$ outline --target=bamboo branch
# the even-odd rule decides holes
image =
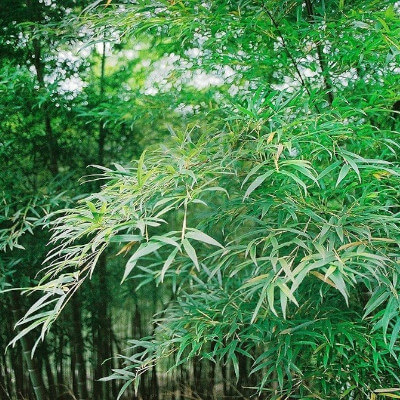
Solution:
[[[287,43],[281,31],[278,23],[275,19],[270,11],[264,6],[263,7],[263,8],[268,15],[282,41],[282,44],[285,51],[291,61],[293,65],[297,75],[302,85],[305,89],[308,95],[311,97],[311,93],[309,88],[299,69],[298,64],[294,57],[289,50],[288,44]],[[317,112],[320,113],[319,107],[315,104],[314,105],[314,106]]]
[[[320,42],[316,42],[315,44],[317,52],[317,57],[319,65],[321,70],[324,87],[326,91],[327,100],[330,105],[332,105],[334,99],[332,91],[332,86],[329,77],[328,68],[323,52]],[[309,21],[313,24],[315,24],[315,18],[312,1],[310,0],[305,0],[306,6],[307,14]]]

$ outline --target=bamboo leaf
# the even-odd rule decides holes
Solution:
[[[400,318],[399,318],[393,328],[389,345],[389,351],[394,355],[392,356],[396,357],[396,355],[393,350],[397,339],[398,339],[399,334],[400,330]]]
[[[184,248],[187,254],[191,259],[198,270],[200,269],[195,249],[193,247],[187,239],[183,239],[182,242]]]
[[[245,199],[249,197],[251,193],[265,181],[268,177],[272,175],[273,171],[268,171],[268,172],[264,174],[259,176],[251,183],[246,191],[244,196],[243,199]]]
[[[187,228],[187,232],[185,233],[185,237],[188,238],[203,242],[209,244],[220,247],[220,248],[224,248],[220,243],[208,235],[201,231],[193,228]]]
[[[348,164],[344,164],[341,169],[339,173],[338,178],[336,184],[336,188],[340,183],[347,175],[350,170],[350,166]]]
[[[155,242],[148,242],[142,244],[130,258],[126,264],[124,274],[121,283],[123,283],[137,264],[137,261],[142,257],[152,253],[156,251],[160,248],[165,245],[165,243]]]
[[[160,276],[161,282],[163,282],[165,274],[168,269],[174,260],[177,253],[179,249],[177,248],[175,248],[170,254],[166,260],[161,271],[161,275]]]

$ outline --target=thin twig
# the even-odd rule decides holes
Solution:
[[[334,99],[332,91],[332,86],[328,78],[327,65],[323,53],[320,43],[316,42],[315,44],[317,52],[317,57],[318,61],[321,71],[322,77],[326,91],[327,95],[327,100],[330,105],[332,105]],[[313,7],[311,0],[305,0],[308,17],[312,24],[315,24],[315,17]]]
[[[302,85],[305,89],[308,95],[311,97],[311,93],[305,80],[302,75],[300,71],[297,63],[295,59],[289,50],[287,43],[280,29],[279,25],[275,19],[270,11],[269,11],[264,5],[263,8],[268,15],[272,22],[280,38],[281,38],[284,49],[291,61],[295,69],[297,75]],[[317,105],[315,103],[314,106],[318,113],[321,113]]]

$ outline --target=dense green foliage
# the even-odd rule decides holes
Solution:
[[[79,4],[73,3],[69,17],[48,16],[47,25],[9,23],[11,35],[15,26],[27,35],[33,28],[32,46],[46,34],[58,37],[47,51],[48,76],[60,74],[53,84],[41,78],[36,65],[36,83],[26,55],[7,55],[0,66],[5,95],[1,105],[7,116],[0,124],[5,186],[0,236],[6,262],[2,263],[4,286],[30,286],[31,306],[17,325],[22,330],[11,339],[12,345],[34,333],[39,351],[46,335],[57,337],[60,319],[72,312],[74,338],[84,342],[74,309],[91,318],[92,346],[96,362],[113,355],[118,357],[94,372],[95,379],[104,376],[101,386],[94,384],[93,398],[107,399],[107,384],[113,384],[113,396],[127,396],[132,386],[141,398],[158,398],[158,381],[172,377],[171,392],[178,398],[246,398],[253,395],[268,399],[360,399],[399,395],[391,389],[399,385],[399,293],[400,226],[399,106],[400,4],[392,1],[212,1],[186,0],[93,4],[80,13]],[[117,323],[111,314],[133,305],[149,317],[145,331],[137,329],[125,350],[113,351]],[[78,55],[64,67],[52,67],[60,52],[74,51],[85,43],[89,56]],[[76,74],[82,84],[74,94],[56,89],[66,77]],[[74,182],[87,164],[97,164],[83,191]],[[191,393],[176,388],[186,380],[191,380]],[[80,399],[89,398],[80,388],[78,378],[75,393]],[[32,271],[21,268],[33,258]],[[223,384],[222,395],[216,392],[219,378]],[[43,156],[43,145],[49,146],[49,156]],[[80,35],[71,34],[72,25]]]

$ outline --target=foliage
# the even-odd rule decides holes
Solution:
[[[132,43],[143,43],[146,50],[138,53],[149,60],[148,77],[170,59],[172,67],[161,81],[148,83],[145,66],[134,59],[127,67],[130,72],[115,69],[116,85],[109,92],[115,107],[82,108],[79,116],[94,122],[97,117],[115,127],[137,123],[155,125],[162,119],[168,127],[157,128],[163,144],[148,146],[137,161],[98,167],[102,188],[80,200],[77,205],[60,211],[53,224],[45,275],[32,290],[43,294],[19,323],[26,329],[13,340],[40,326],[42,340],[68,301],[94,273],[106,248],[125,261],[120,282],[134,281],[140,287],[154,283],[170,294],[170,299],[155,319],[156,325],[149,337],[131,340],[125,354],[119,356],[124,365],[104,380],[124,380],[120,396],[132,381],[139,390],[141,376],[155,365],[167,365],[172,358],[174,369],[200,358],[232,368],[238,382],[272,398],[366,398],[398,383],[398,339],[400,328],[398,292],[400,213],[399,204],[398,121],[391,108],[398,98],[399,6],[390,2],[352,2],[296,1],[274,2],[219,1],[211,2],[187,1],[140,1],[134,4],[101,6],[96,1],[80,20],[101,39],[129,36]],[[120,82],[133,84],[129,94],[120,95],[118,89]],[[131,72],[142,78],[136,86],[129,80]],[[198,78],[212,83],[201,86]]]
[[[262,353],[254,360],[253,371],[264,370],[261,390],[277,379],[282,390],[289,392],[299,386],[314,393],[338,396],[343,388],[343,375],[349,387],[359,387],[366,392],[396,378],[397,300],[395,289],[398,266],[398,214],[396,201],[399,172],[397,164],[385,160],[383,154],[387,148],[385,138],[365,137],[371,145],[361,154],[355,154],[361,134],[352,139],[351,132],[359,126],[346,125],[345,133],[341,122],[326,121],[321,117],[318,122],[298,119],[289,129],[284,125],[273,134],[242,133],[238,139],[226,134],[197,136],[195,132],[175,136],[170,146],[146,152],[134,168],[103,169],[107,182],[102,191],[87,198],[79,208],[70,210],[56,222],[52,241],[59,244],[50,256],[49,282],[40,287],[47,295],[59,293],[58,304],[66,300],[93,271],[100,254],[111,242],[124,244],[119,253],[132,252],[126,264],[123,281],[137,268],[160,283],[165,279],[172,279],[179,300],[164,323],[160,322],[156,336],[162,345],[155,355],[176,353],[176,362],[208,352],[208,343],[215,341],[217,345],[207,357],[218,360],[227,354],[238,375],[237,352],[254,359],[249,349]],[[357,349],[355,363],[341,347],[351,345]],[[59,305],[51,316],[46,315],[44,329],[58,314]],[[344,373],[342,358],[353,371]],[[292,148],[297,149],[298,157],[290,156]],[[319,380],[320,369],[324,371],[324,380]],[[272,117],[278,127],[279,114]],[[337,146],[339,136],[345,143]],[[364,126],[366,136],[372,130]],[[313,360],[311,372],[307,362]],[[136,353],[130,361],[138,361]],[[385,370],[385,379],[378,374]],[[44,317],[39,312],[37,322]],[[277,359],[270,354],[282,354]]]

